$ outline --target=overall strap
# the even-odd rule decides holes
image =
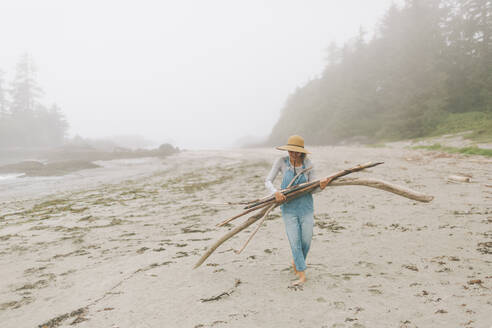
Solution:
[[[303,159],[302,163],[302,167],[301,171],[304,171],[306,168],[305,164],[305,160]],[[299,179],[303,174],[307,182],[308,178],[306,174],[306,171],[302,173],[298,178]]]
[[[289,166],[293,169],[293,173],[294,175],[295,181],[293,181],[294,185],[296,181],[298,181],[304,174],[304,176],[307,181],[307,177],[304,172],[298,176],[297,175],[296,169],[295,165],[291,165],[290,160],[290,158],[287,158]],[[305,165],[305,161],[303,158],[301,172],[305,170],[306,166]]]

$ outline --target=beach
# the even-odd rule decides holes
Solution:
[[[222,245],[197,269],[192,268],[208,246],[246,218],[241,218],[224,227],[216,227],[217,223],[240,212],[242,207],[222,203],[255,199],[267,195],[264,179],[275,159],[285,154],[272,148],[184,151],[164,158],[145,158],[96,162],[100,167],[59,177],[11,178],[0,180],[0,321],[3,327],[305,327],[491,327],[492,320],[492,159],[411,148],[406,143],[393,143],[382,147],[344,146],[309,147],[318,178],[361,163],[384,161],[382,165],[349,176],[377,178],[436,197],[429,203],[421,203],[387,192],[362,186],[330,186],[315,195],[315,229],[307,264],[307,281],[301,288],[290,287],[295,277],[290,266],[291,255],[279,208],[274,210],[242,254],[235,254],[255,228],[255,224]],[[469,183],[449,180],[452,175],[470,177]]]

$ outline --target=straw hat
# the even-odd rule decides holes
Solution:
[[[286,145],[282,146],[276,147],[276,149],[281,150],[291,151],[309,154],[311,153],[305,149],[304,146],[304,140],[301,136],[297,135],[294,135],[289,137]]]

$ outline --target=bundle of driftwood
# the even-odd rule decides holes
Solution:
[[[346,175],[382,164],[384,162],[369,162],[352,168],[340,171],[323,179],[304,183],[295,186],[291,186],[299,175],[310,169],[310,168],[305,169],[294,177],[288,187],[281,191],[286,197],[286,202],[303,195],[312,192],[319,187],[322,180],[327,179],[329,186],[361,185],[375,188],[394,193],[401,196],[414,200],[422,202],[430,202],[433,198],[433,196],[426,195],[404,187],[392,184],[388,182],[381,180],[369,178],[364,179],[360,178],[340,178]],[[218,224],[219,227],[223,226],[236,219],[254,211],[258,210],[258,212],[220,238],[213,245],[208,248],[206,252],[195,265],[194,268],[199,267],[221,244],[259,220],[260,221],[257,227],[252,233],[240,250],[236,251],[237,254],[241,253],[260,228],[268,215],[273,209],[282,204],[277,202],[274,195],[248,202],[232,203],[227,204],[240,204],[245,205],[244,211]]]

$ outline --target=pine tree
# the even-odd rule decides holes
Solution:
[[[492,61],[492,0],[446,0],[445,4],[449,11],[443,25],[443,31],[448,45],[446,69],[449,75],[447,82],[449,96],[448,105],[448,110],[452,112],[492,111]]]
[[[2,76],[0,76],[0,146],[5,147],[48,147],[61,145],[65,137],[68,125],[60,109],[57,105],[53,105],[48,109],[39,101],[43,93],[35,78],[36,71],[33,63],[29,55],[25,54],[20,59],[16,67],[15,78],[11,84],[10,97],[11,101],[7,103],[4,90],[2,86]]]
[[[60,107],[56,104],[52,104],[52,105],[48,111],[49,119],[49,123],[46,128],[51,132],[50,134],[49,145],[58,146],[62,144],[66,136],[67,130],[69,126],[68,122],[66,121],[65,117],[62,112]]]
[[[24,54],[21,58],[16,67],[16,72],[14,80],[12,83],[11,92],[12,103],[11,106],[11,111],[14,116],[17,115],[28,114],[33,112],[38,104],[43,92],[35,79],[35,75],[36,71],[35,66],[29,54]]]

